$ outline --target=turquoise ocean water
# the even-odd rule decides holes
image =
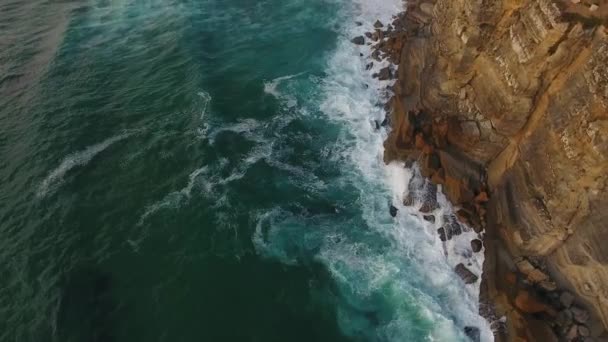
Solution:
[[[382,122],[388,82],[375,81],[365,69],[370,48],[354,46],[349,39],[368,30],[379,17],[385,23],[403,7],[399,0],[136,0],[44,1],[4,0],[0,6],[0,188],[0,341],[466,341],[463,326],[479,326],[484,340],[491,339],[487,324],[478,314],[478,284],[465,286],[451,269],[463,260],[479,274],[482,258],[471,254],[468,245],[472,232],[443,245],[435,232],[442,222],[424,222],[415,209],[400,205],[411,177],[425,187],[414,171],[397,164],[384,166],[382,157],[386,128],[377,129],[375,121]],[[441,197],[437,217],[450,214],[452,209]],[[389,202],[400,208],[396,219],[389,214]]]

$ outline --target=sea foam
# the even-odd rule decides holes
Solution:
[[[65,157],[59,165],[48,174],[38,187],[37,194],[39,198],[45,197],[49,192],[53,190],[61,184],[65,175],[71,170],[79,166],[83,166],[90,162],[95,157],[113,144],[130,136],[130,133],[125,133],[107,139],[99,143],[87,147],[83,150],[73,153]]]
[[[346,3],[343,15],[352,19],[352,23],[345,26],[335,52],[328,61],[326,78],[321,85],[323,97],[319,107],[329,120],[345,127],[337,143],[340,153],[339,159],[347,164],[342,169],[343,176],[333,182],[353,184],[360,191],[356,204],[361,208],[363,218],[369,230],[359,227],[336,227],[314,221],[315,230],[306,228],[311,224],[280,209],[259,213],[253,241],[257,252],[261,255],[281,260],[284,264],[296,264],[302,251],[317,251],[316,259],[326,266],[336,281],[342,299],[338,305],[338,321],[345,334],[373,340],[404,341],[424,340],[433,341],[466,341],[464,326],[474,326],[480,329],[482,341],[493,341],[493,336],[487,321],[479,315],[479,281],[468,286],[454,273],[454,266],[462,262],[477,275],[482,275],[483,253],[472,254],[469,243],[477,234],[465,226],[463,234],[444,243],[439,238],[437,230],[443,223],[443,217],[454,214],[452,207],[439,190],[438,197],[439,208],[434,211],[435,223],[425,221],[419,212],[420,198],[414,194],[415,202],[412,207],[403,206],[403,200],[408,194],[410,181],[424,184],[424,180],[415,168],[406,168],[403,163],[383,164],[383,142],[389,133],[384,128],[377,129],[374,121],[381,122],[386,115],[382,105],[392,96],[387,88],[392,82],[375,79],[370,76],[384,66],[392,67],[387,61],[375,62],[372,70],[365,71],[372,49],[368,46],[355,46],[350,42],[350,38],[373,30],[373,23],[378,19],[385,24],[391,22],[391,17],[403,10],[400,0],[382,1],[358,0],[354,6]],[[286,89],[293,75],[275,79],[265,85],[265,91],[283,101],[289,101],[289,95],[277,91],[278,85]],[[393,220],[388,214],[389,203],[400,210]],[[373,312],[376,317],[376,326],[369,326],[369,315]]]

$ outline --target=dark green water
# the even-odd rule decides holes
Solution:
[[[124,0],[116,1],[38,2],[11,1],[0,4],[0,23],[2,30],[0,101],[0,341],[463,341],[462,327],[472,324],[487,329],[477,313],[477,286],[464,287],[450,269],[462,254],[458,245],[447,247],[456,256],[446,257],[433,227],[404,206],[395,220],[389,215],[388,202],[399,203],[412,172],[399,165],[382,165],[382,142],[387,132],[375,129],[374,120],[383,120],[382,102],[384,83],[372,80],[359,53],[370,54],[366,47],[358,48],[348,42],[352,35],[370,27],[379,16],[386,20],[399,9],[399,1],[347,0]]]

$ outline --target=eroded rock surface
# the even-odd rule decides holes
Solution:
[[[486,256],[483,295],[497,304],[498,313],[508,316],[508,338],[550,341],[552,323],[534,325],[527,313],[516,310],[518,293],[508,281],[515,272],[522,291],[537,291],[541,298],[534,297],[535,310],[558,290],[567,290],[575,296],[572,301],[588,309],[592,316],[581,329],[566,327],[564,335],[590,331],[591,337],[598,337],[608,325],[608,248],[604,247],[608,238],[608,42],[608,31],[600,19],[568,15],[573,7],[554,0],[409,0],[407,12],[394,19],[394,29],[378,46],[382,54],[399,65],[390,121],[393,129],[386,143],[385,160],[414,159],[420,163],[423,174],[442,187],[449,199],[460,208],[459,220],[486,231],[484,243]],[[522,296],[520,291],[519,305],[530,304]],[[450,239],[444,228],[441,239]]]

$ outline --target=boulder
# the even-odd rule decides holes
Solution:
[[[363,45],[365,42],[365,38],[362,36],[357,36],[351,40],[351,42],[357,45]]]
[[[384,25],[378,20],[374,23],[374,27],[377,28],[382,28]]]
[[[468,326],[464,327],[464,333],[471,341],[476,342],[480,342],[481,340],[481,332],[478,327],[473,327]]]
[[[480,330],[479,328],[470,326],[465,326],[464,331],[465,335],[472,341],[475,342],[479,342],[481,341]]]
[[[442,227],[437,230],[437,232],[442,242],[443,240],[444,242],[448,240],[448,238],[446,234],[445,228]]]
[[[379,73],[374,74],[373,77],[377,77],[380,80],[388,80],[392,78],[392,74],[390,69],[389,67],[385,67],[380,70]]]
[[[396,217],[398,212],[398,210],[395,206],[391,205],[390,206],[389,211],[391,216],[394,217]]]
[[[480,252],[483,246],[483,245],[482,241],[478,239],[475,239],[471,241],[471,247],[473,251],[473,252],[477,253]]]
[[[464,280],[465,284],[470,284],[474,283],[478,280],[478,276],[476,275],[467,268],[464,264],[460,263],[455,268],[455,272]]]

